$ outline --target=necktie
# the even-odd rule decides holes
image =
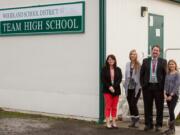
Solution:
[[[152,72],[155,73],[156,60],[154,60],[156,59],[152,60]]]

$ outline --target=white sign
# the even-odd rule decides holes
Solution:
[[[150,16],[150,19],[149,22],[150,20],[149,24],[152,28],[154,22],[153,17],[154,16]]]
[[[74,4],[58,5],[44,6],[28,8],[13,9],[9,10],[1,10],[0,13],[0,20],[3,21],[15,20],[30,19],[37,19],[44,18],[59,17],[82,16],[83,14],[83,10],[82,3],[76,3],[78,4]]]
[[[160,37],[160,29],[156,29],[156,37]]]

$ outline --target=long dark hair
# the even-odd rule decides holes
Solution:
[[[115,62],[113,66],[115,69],[117,67],[117,63],[116,58],[113,54],[109,54],[111,55],[108,55],[106,61],[106,65],[104,65],[108,68],[110,68],[110,66],[108,62],[109,57],[110,58],[114,60]]]

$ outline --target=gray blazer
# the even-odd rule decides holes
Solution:
[[[133,70],[132,78],[134,79],[137,85],[136,84],[135,93],[135,97],[136,97],[138,93],[141,88],[140,81],[140,68],[135,74],[135,70]],[[128,92],[127,93],[128,89],[128,86],[130,78],[130,63],[132,62],[128,62],[126,65],[125,72],[125,80],[124,85],[126,96]]]

